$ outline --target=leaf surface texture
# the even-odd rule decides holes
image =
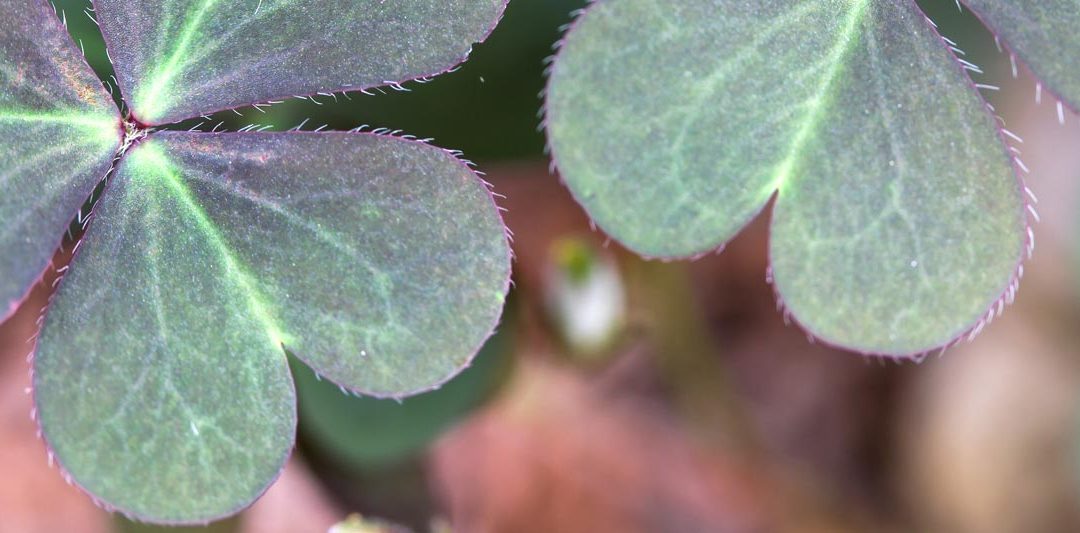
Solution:
[[[482,40],[494,27],[505,5],[505,0],[357,0],[343,1],[299,0],[96,0],[97,16],[110,51],[122,90],[136,117],[146,123],[161,124],[201,115],[212,111],[298,95],[381,86],[437,74],[464,61],[474,43]]]
[[[7,18],[0,27],[0,136],[4,141],[0,146],[0,240],[0,318],[7,316],[45,268],[56,249],[64,232],[96,185],[105,175],[121,142],[120,117],[109,96],[47,3],[10,0],[0,0],[0,9]]]

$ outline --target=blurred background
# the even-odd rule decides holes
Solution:
[[[545,60],[581,0],[512,0],[501,25],[462,69],[429,82],[373,96],[319,97],[195,120],[183,126],[235,130],[254,123],[274,130],[391,127],[465,152],[493,182],[515,237],[514,287],[500,328],[471,368],[440,391],[397,402],[347,396],[294,360],[300,403],[298,449],[280,479],[260,501],[236,518],[192,531],[247,532],[369,531],[498,532],[1065,532],[1080,531],[1080,237],[1080,119],[1044,90],[1038,102],[1035,79],[996,46],[993,37],[949,0],[919,1],[937,23],[984,71],[976,81],[1001,88],[984,90],[1010,130],[1021,136],[1029,186],[1040,199],[1035,251],[1015,304],[978,337],[917,363],[871,359],[814,344],[779,313],[766,278],[767,214],[718,253],[693,262],[645,262],[597,233],[549,168],[537,114]],[[154,531],[102,512],[50,467],[30,414],[27,350],[55,275],[50,272],[28,301],[0,330],[0,533]],[[92,64],[106,80],[112,76],[84,0],[56,0]]]

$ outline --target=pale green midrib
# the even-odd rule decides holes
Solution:
[[[830,93],[838,77],[843,70],[845,57],[854,49],[858,39],[858,28],[870,6],[872,0],[855,0],[855,4],[850,11],[839,34],[836,45],[830,50],[827,62],[829,66],[816,93],[807,101],[809,109],[799,127],[783,160],[778,164],[773,178],[766,189],[765,195],[770,196],[776,191],[781,191],[789,179],[792,170],[808,140],[817,128],[828,106]]]
[[[45,112],[46,113],[0,111],[0,122],[31,123],[60,124],[98,128],[115,128],[119,133],[119,123],[117,118],[103,115],[92,115],[81,113],[75,113]]]
[[[62,112],[27,112],[0,110],[0,123],[36,125],[69,126],[93,130],[95,134],[91,138],[89,143],[86,138],[77,140],[81,144],[88,144],[99,145],[102,149],[106,146],[118,146],[122,140],[119,118],[103,115],[95,115],[79,112],[66,113]]]
[[[246,27],[270,16],[285,8],[290,6],[290,0],[284,0],[271,4],[266,0],[260,8],[257,14],[246,18],[242,21],[234,25],[227,31],[220,35],[216,35],[216,40],[203,43],[202,47],[194,53],[187,56],[179,66],[181,68],[186,68],[203,60],[211,54],[215,53],[234,35],[238,32],[244,31]]]
[[[197,228],[202,231],[219,255],[226,268],[225,272],[238,286],[247,299],[247,304],[255,319],[262,325],[270,339],[275,345],[282,347],[290,341],[291,336],[287,334],[274,318],[269,305],[265,303],[254,279],[244,268],[239,260],[234,257],[224,237],[210,218],[194,198],[192,193],[185,183],[172,169],[171,164],[166,157],[153,147],[144,145],[137,156],[151,160],[165,179],[163,181],[174,194],[184,208],[194,217]]]
[[[146,91],[141,91],[136,99],[136,104],[142,104],[144,114],[141,118],[145,120],[156,120],[162,108],[157,101],[162,92],[181,71],[180,64],[185,55],[187,55],[196,33],[206,15],[219,0],[204,0],[202,4],[183,28],[179,39],[171,54],[160,69],[157,69],[152,77],[153,81]]]

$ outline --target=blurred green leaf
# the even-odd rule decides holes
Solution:
[[[491,394],[508,370],[512,346],[512,333],[504,327],[485,344],[469,368],[437,390],[398,401],[347,395],[335,384],[317,377],[311,369],[296,359],[290,359],[299,397],[300,431],[314,448],[356,469],[376,469],[392,466],[418,454],[443,432],[478,406]]]
[[[203,526],[165,526],[135,522],[123,518],[118,516],[114,521],[118,533],[235,533],[241,531],[241,520],[237,517],[219,521]]]

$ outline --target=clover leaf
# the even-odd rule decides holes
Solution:
[[[923,353],[980,330],[1014,296],[1023,258],[1030,252],[1028,199],[1017,169],[1024,167],[1003,141],[1010,133],[1003,129],[964,70],[971,68],[912,0],[731,1],[700,0],[660,3],[649,0],[600,0],[572,24],[551,69],[546,100],[546,124],[553,158],[569,188],[602,230],[641,255],[669,258],[692,257],[720,248],[771,202],[770,276],[782,305],[813,337],[860,352],[901,356]],[[1067,21],[1057,31],[1043,26],[1053,16],[1076,23],[1075,7],[1064,2],[975,0],[971,7],[981,8],[1038,58],[1034,66],[1070,92],[1066,78],[1080,83],[1065,54],[1052,57],[1053,36],[1073,34]]]
[[[208,112],[296,95],[394,85],[447,70],[466,58],[472,44],[489,34],[505,6],[504,0],[449,0],[323,2],[315,0],[97,0],[94,14],[100,23],[130,116],[122,117],[45,0],[0,0],[6,19],[0,26],[0,180],[6,188],[0,199],[0,302],[13,309],[47,265],[68,223],[101,180],[109,176],[91,222],[45,315],[34,351],[33,390],[42,433],[66,475],[105,506],[146,521],[195,524],[231,514],[250,504],[274,481],[294,443],[297,405],[286,350],[347,390],[398,398],[437,387],[465,367],[495,327],[508,289],[509,248],[504,227],[487,187],[470,168],[451,153],[408,138],[348,132],[224,133],[169,131],[170,124]]]

